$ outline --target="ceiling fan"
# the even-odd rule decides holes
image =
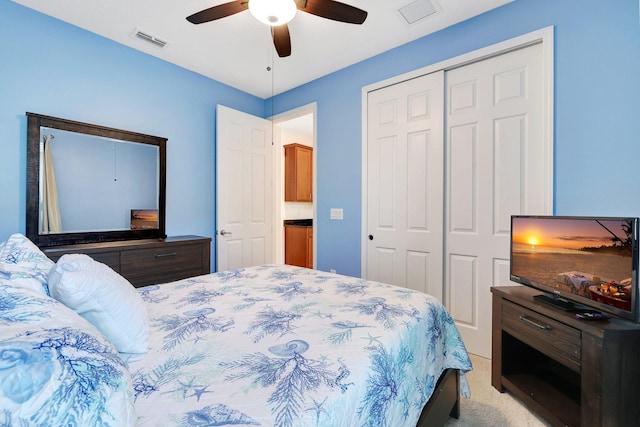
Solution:
[[[236,0],[214,6],[191,15],[185,19],[194,24],[201,24],[236,14],[248,9],[260,21],[270,26],[274,44],[279,57],[288,57],[291,53],[291,44],[289,31],[287,23],[293,18],[297,10],[305,12],[321,17],[341,22],[356,24],[361,24],[366,20],[367,12],[358,8],[333,0]]]

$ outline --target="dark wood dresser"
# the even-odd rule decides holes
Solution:
[[[210,258],[211,238],[196,236],[177,236],[161,239],[133,240],[60,246],[44,247],[40,249],[52,260],[57,261],[63,254],[81,253],[89,255],[94,259],[107,265],[127,279],[136,287],[169,282],[193,276],[210,273]]]

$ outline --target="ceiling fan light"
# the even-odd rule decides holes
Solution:
[[[276,26],[283,25],[292,20],[295,15],[297,8],[294,0],[249,0],[248,6],[250,11],[255,18],[264,23],[271,26]]]

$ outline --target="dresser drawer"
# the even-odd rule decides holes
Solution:
[[[581,331],[565,324],[556,321],[548,317],[508,301],[504,301],[502,305],[502,329],[516,338],[536,349],[546,354],[560,363],[574,370],[579,370],[581,362]]]
[[[107,265],[115,271],[119,273],[120,271],[120,256],[119,252],[103,252],[101,253],[95,253],[89,254],[93,259],[97,261]]]
[[[83,251],[79,250],[77,251],[71,251],[58,253],[54,252],[45,252],[50,259],[54,262],[57,262],[63,255],[67,254],[82,253],[88,255],[96,261],[105,264],[111,268],[115,271],[119,273],[120,271],[120,251],[99,252]]]
[[[201,244],[166,244],[161,247],[130,250],[121,252],[120,261],[121,274],[126,277],[136,287],[151,283],[164,283],[202,274],[204,269],[203,260],[203,250]]]

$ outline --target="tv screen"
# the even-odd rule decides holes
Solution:
[[[590,308],[638,322],[637,309],[638,283],[638,218],[535,216],[511,216],[511,241],[510,276],[512,281],[536,288],[546,293],[546,302],[555,303],[566,310],[579,311]]]

